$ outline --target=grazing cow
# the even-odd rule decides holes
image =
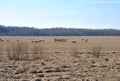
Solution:
[[[54,42],[57,42],[57,39],[55,37]]]
[[[67,42],[67,40],[65,39],[56,39],[55,37],[54,42]]]
[[[85,42],[88,42],[88,39],[86,39]]]
[[[16,40],[18,42],[21,40]]]
[[[34,41],[35,43],[39,43],[41,41]]]
[[[80,39],[83,41],[85,39]]]
[[[72,43],[78,43],[76,41],[72,41]]]
[[[0,42],[3,42],[5,40],[1,39],[0,38]]]
[[[40,40],[36,41],[32,41],[32,43],[37,43],[44,42],[44,40]]]
[[[9,42],[9,40],[6,41]]]

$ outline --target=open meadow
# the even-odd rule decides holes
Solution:
[[[118,36],[67,36],[33,36],[35,37],[29,36],[1,36],[0,39],[0,81],[120,81],[120,37]]]

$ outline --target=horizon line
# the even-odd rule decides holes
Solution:
[[[29,28],[42,29],[50,29],[57,28],[70,29],[87,29],[98,30],[111,29],[116,30],[120,30],[119,28],[87,28],[79,27],[81,28],[75,27],[66,27],[58,26],[54,27],[56,26],[53,27],[49,27],[41,28],[33,26],[24,26],[12,25],[6,25],[0,24],[0,26],[9,27],[24,27],[25,29],[25,27]]]

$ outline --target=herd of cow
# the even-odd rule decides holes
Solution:
[[[56,38],[55,37],[54,42],[68,42],[70,40],[68,39],[63,38],[65,39],[62,38]],[[32,44],[33,43],[44,43],[46,41],[44,40],[31,40],[30,38]],[[81,41],[86,42],[88,42],[88,39],[81,39]],[[4,42],[4,40],[1,38],[0,37],[0,42]],[[73,40],[72,43],[77,43],[77,41]],[[20,40],[16,40],[16,42],[20,42]],[[9,40],[5,40],[8,42],[9,42]]]

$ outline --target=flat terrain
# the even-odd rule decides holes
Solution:
[[[12,37],[7,37],[1,36],[0,39],[0,81],[120,81],[120,37],[118,36],[85,36],[61,37],[33,37],[16,37],[18,36]]]

